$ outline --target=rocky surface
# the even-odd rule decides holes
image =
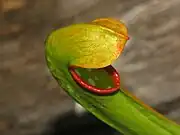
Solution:
[[[170,118],[177,121],[180,120],[180,72],[180,64],[179,60],[180,52],[180,12],[179,8],[180,4],[179,0],[115,0],[78,0],[73,3],[69,0],[43,0],[43,2],[40,0],[0,0],[0,135],[39,135],[46,128],[49,121],[55,119],[60,115],[73,108],[73,104],[71,100],[64,92],[59,90],[57,84],[48,72],[44,59],[44,40],[48,33],[54,29],[60,27],[73,23],[84,22],[92,20],[99,17],[113,17],[122,20],[127,24],[131,38],[127,45],[123,54],[114,65],[121,73],[121,77],[126,87],[130,88],[135,94],[147,103],[154,106]]]

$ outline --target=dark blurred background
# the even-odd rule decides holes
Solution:
[[[93,20],[100,17],[111,17],[119,19],[126,23],[129,30],[130,40],[127,44],[123,54],[114,65],[120,73],[123,83],[129,90],[140,98],[146,103],[150,105],[169,118],[180,123],[180,31],[180,0],[0,0],[0,135],[69,135],[71,131],[84,135],[95,135],[116,134],[112,130],[89,114],[78,116],[74,113],[75,105],[73,101],[59,88],[56,82],[51,76],[47,68],[44,58],[44,41],[47,35],[53,30],[73,23],[86,22]]]

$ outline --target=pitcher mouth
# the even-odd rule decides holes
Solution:
[[[115,68],[111,65],[108,66],[103,68],[93,69],[82,68],[75,66],[71,66],[69,67],[69,71],[71,75],[74,80],[80,87],[84,88],[90,92],[95,94],[102,95],[108,95],[113,93],[119,90],[120,88],[120,77],[118,73]],[[98,84],[98,83],[104,86],[105,87],[103,88],[100,86],[90,84],[87,80],[89,77],[90,76],[100,77],[99,83],[96,79],[92,80],[93,81]],[[110,89],[109,87],[106,88],[105,86],[108,86],[110,82],[112,82]],[[102,72],[107,73],[107,75],[103,74],[100,73]],[[93,72],[96,72],[96,75],[92,75]],[[84,78],[83,78],[82,74],[86,74]],[[91,73],[89,72],[91,69]],[[104,79],[104,84],[103,82]],[[89,76],[87,75],[89,74]]]

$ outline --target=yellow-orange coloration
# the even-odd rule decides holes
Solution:
[[[85,68],[102,68],[107,66],[113,63],[119,56],[121,54],[124,47],[128,39],[128,34],[126,26],[120,21],[113,19],[107,18],[109,19],[103,18],[105,19],[98,19],[91,22],[77,25],[73,25],[70,33],[72,34],[75,30],[76,32],[79,30],[78,34],[74,34],[70,39],[70,42],[75,42],[77,42],[76,40],[79,39],[78,41],[80,43],[76,44],[75,48],[70,47],[70,43],[69,44],[69,46],[68,51],[75,54],[74,55],[71,62],[70,60],[70,64],[80,67]],[[92,41],[90,42],[87,41]]]
[[[127,41],[128,39],[129,41],[128,32],[128,31],[125,25],[120,21],[115,19],[109,18],[99,18],[101,19],[97,19],[91,22],[91,24],[93,24],[98,25],[104,27],[109,29],[107,30],[114,32],[119,37],[117,41],[117,50],[113,53],[115,58],[118,58],[119,56],[122,52]]]
[[[111,74],[116,71],[110,72],[106,72],[110,74],[106,74],[105,72],[99,72],[98,68],[107,69],[119,56],[123,50],[126,43],[129,38],[126,26],[120,21],[114,19],[108,18],[101,18],[93,21],[89,23],[85,23],[72,25],[59,30],[57,30],[50,35],[46,43],[46,57],[50,70],[58,81],[62,88],[76,101],[93,114],[107,124],[112,127],[126,135],[179,135],[180,129],[178,125],[170,120],[169,120],[144,103],[126,90],[124,90],[119,79],[117,74]],[[88,81],[89,83],[83,82],[83,79],[87,81],[89,77],[84,70],[79,70],[78,72],[81,76],[79,77],[74,75],[75,71],[74,67],[87,68],[94,68],[97,74],[92,77],[98,77],[98,80],[93,80],[95,83],[95,87],[88,87],[92,84]],[[112,85],[112,82],[110,82],[110,75],[113,80],[114,84],[118,84],[116,88],[116,93],[99,97],[102,89],[105,94],[108,92],[104,92],[105,88]],[[79,82],[79,85],[76,83]],[[97,95],[94,93],[98,93]],[[113,78],[117,77],[116,79]]]
[[[127,40],[130,38],[126,35],[128,35],[127,33],[127,29],[125,25],[121,22],[118,20],[110,18],[100,18],[102,19],[97,19],[93,21],[92,20],[92,24],[97,24],[99,25],[110,29],[117,33],[119,36],[126,40]]]
[[[128,31],[126,27],[123,23],[118,20],[110,18],[99,18],[101,19],[97,19],[93,21],[92,20],[92,24],[101,25],[99,26],[105,27],[113,31],[120,37],[121,37],[121,40],[117,41],[118,42],[117,44],[117,48],[118,48],[116,52],[114,52],[115,57],[118,57],[121,52],[122,52],[127,41],[128,40],[129,40],[128,34],[127,30]]]

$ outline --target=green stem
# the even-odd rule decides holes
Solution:
[[[107,99],[109,98],[110,99],[105,101],[108,101],[103,105],[105,108],[101,109],[102,111],[97,113],[100,114],[101,113],[100,119],[102,119],[107,123],[119,131],[125,133],[125,135],[180,135],[180,126],[173,122],[169,120],[160,114],[154,111],[145,105],[144,105],[139,101],[136,100],[125,91],[121,90],[120,92],[113,96],[113,100],[110,95]],[[108,110],[104,111],[107,106],[108,106]],[[111,105],[112,101],[117,104],[112,104]],[[96,111],[94,114],[97,115]],[[118,102],[121,101],[121,103]]]

